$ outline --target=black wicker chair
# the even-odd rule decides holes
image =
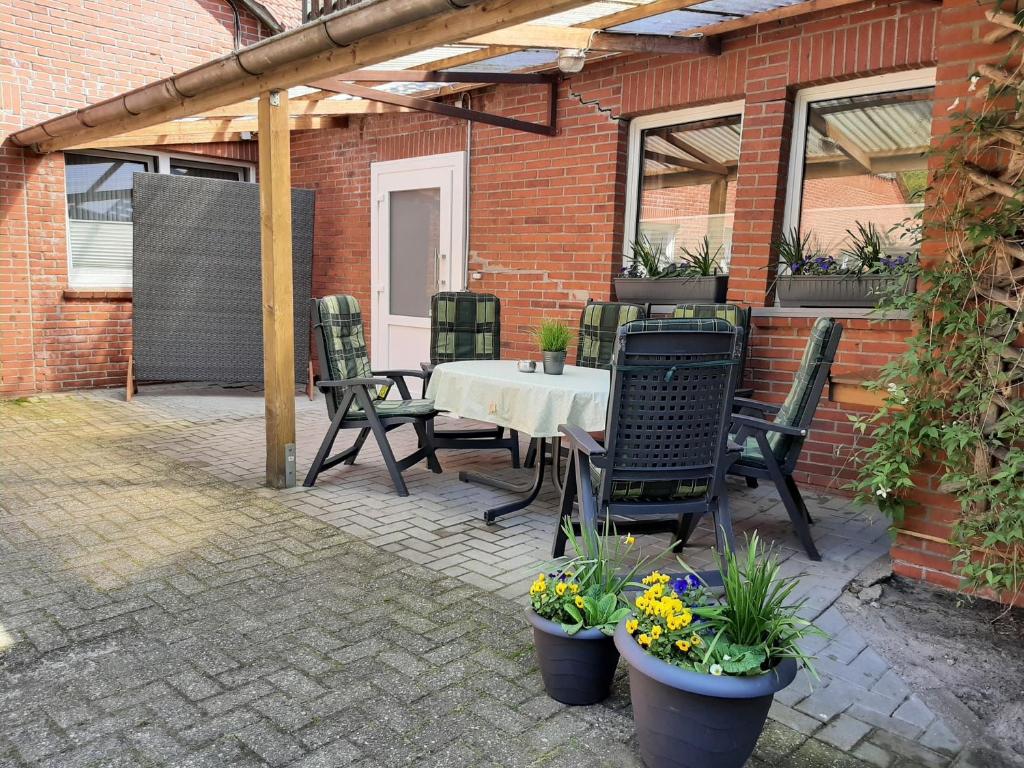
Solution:
[[[819,318],[814,325],[789,393],[781,407],[736,397],[732,440],[742,448],[741,455],[728,472],[746,478],[749,485],[756,486],[758,479],[769,479],[774,483],[799,538],[808,556],[813,560],[821,559],[810,532],[811,517],[792,474],[802,451],[842,335],[842,325],[832,318]]]
[[[500,360],[500,300],[495,295],[464,292],[440,292],[431,298],[431,319],[430,362],[420,364],[428,379],[435,366],[441,363],[468,360]],[[495,426],[483,429],[447,430],[434,430],[432,434],[434,449],[465,450],[497,449],[510,450],[513,467],[520,467],[519,433],[511,429],[506,437],[504,426]]]
[[[719,550],[734,543],[724,479],[729,464],[739,455],[739,448],[727,440],[742,343],[742,331],[726,321],[715,319],[668,319],[631,322],[619,329],[611,373],[611,385],[604,446],[582,429],[572,426],[559,427],[570,450],[570,465],[562,495],[559,524],[553,547],[554,556],[563,556],[567,539],[561,525],[572,518],[574,499],[579,498],[579,522],[572,525],[591,544],[608,514],[620,533],[674,532],[676,540],[685,540],[702,514],[713,514]]]
[[[303,484],[312,487],[321,472],[340,463],[353,464],[370,432],[374,435],[398,495],[407,497],[408,491],[402,475],[403,470],[423,460],[434,473],[441,473],[441,468],[435,456],[429,429],[436,412],[431,400],[411,398],[405,377],[427,378],[424,372],[412,370],[372,371],[366,349],[359,306],[355,297],[339,295],[312,300],[311,313],[321,375],[328,379],[317,381],[317,387],[324,393],[331,423]],[[413,424],[419,439],[419,448],[404,459],[396,459],[388,441],[387,433],[404,424]],[[359,429],[354,445],[334,455],[330,455],[338,433],[341,429]],[[402,400],[386,400],[391,387],[397,387]]]
[[[734,304],[678,304],[673,316],[677,318],[719,318],[743,329],[744,346],[738,375],[736,397],[753,397],[753,389],[741,387],[745,374],[748,351],[751,338],[751,323],[752,315],[750,307],[744,308]]]

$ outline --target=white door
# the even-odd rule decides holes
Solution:
[[[459,152],[371,164],[372,319],[371,362],[375,370],[398,369],[419,369],[420,363],[429,360],[430,297],[438,291],[463,290],[465,286],[465,155]]]

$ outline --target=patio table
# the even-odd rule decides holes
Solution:
[[[543,484],[546,461],[545,454],[546,438],[559,437],[558,426],[569,423],[591,432],[604,430],[611,373],[606,370],[565,365],[563,375],[546,375],[539,367],[536,373],[519,372],[516,361],[502,360],[479,360],[444,363],[435,367],[425,396],[433,399],[437,409],[461,417],[499,425],[529,435],[534,443],[537,459],[529,483],[517,483],[478,473],[460,472],[460,481],[479,482],[506,490],[526,494],[523,499],[486,510],[484,520],[492,523],[497,517],[525,508],[535,500]]]

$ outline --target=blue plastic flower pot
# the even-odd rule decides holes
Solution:
[[[763,729],[774,694],[789,685],[795,677],[797,666],[793,659],[784,659],[770,671],[753,677],[714,676],[685,670],[657,659],[646,652],[626,630],[624,622],[617,629],[614,639],[617,648],[629,665],[630,694],[641,757],[648,768],[742,768],[749,758]]]
[[[527,619],[533,628],[535,649],[546,691],[551,698],[568,705],[589,705],[598,703],[608,697],[619,657],[614,640],[597,629],[585,629],[573,635],[566,634],[560,624],[544,619],[528,608],[526,612]]]

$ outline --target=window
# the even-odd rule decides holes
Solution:
[[[149,155],[103,152],[77,153],[68,152],[64,154],[68,224],[69,284],[72,288],[95,289],[130,288],[132,283],[132,200],[133,178],[136,173],[169,172],[173,174],[237,180],[246,180],[249,170],[247,166],[189,160],[156,153]]]
[[[934,92],[934,70],[922,70],[803,90],[796,99],[795,132],[785,226],[787,234],[796,231],[815,249],[833,257],[841,266],[850,267],[848,251],[856,234],[875,231],[888,253],[905,255],[914,248],[913,218],[923,207],[923,194],[927,181],[927,154],[931,139],[931,121]]]
[[[727,270],[730,258],[735,200],[735,185],[741,138],[742,103],[732,103],[639,118],[631,123],[625,252],[627,261],[633,241],[645,239],[664,251],[666,262],[679,261],[703,247],[704,238],[722,270]]]
[[[206,163],[184,160],[170,160],[170,173],[174,175],[240,181],[247,181],[246,168],[239,166],[230,166],[222,164]]]

